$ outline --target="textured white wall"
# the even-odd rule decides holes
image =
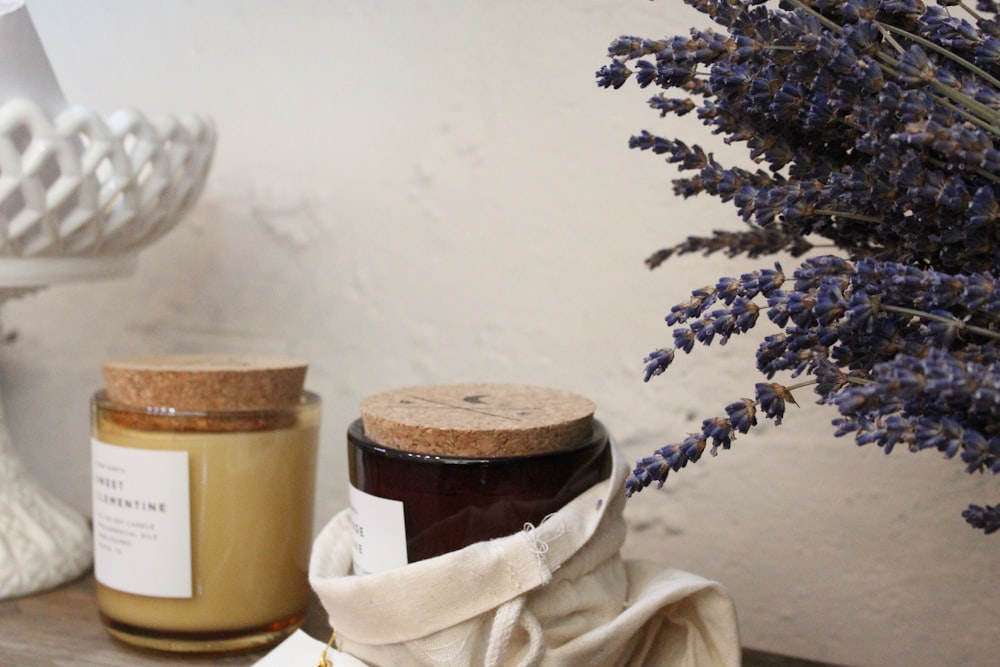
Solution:
[[[769,263],[680,258],[651,273],[642,266],[645,256],[692,233],[739,226],[732,211],[712,201],[679,201],[670,192],[671,167],[626,148],[628,135],[645,127],[711,144],[712,138],[696,124],[660,120],[645,107],[646,91],[599,91],[592,78],[611,39],[623,33],[657,36],[682,33],[697,16],[674,0],[584,0],[484,2],[155,0],[29,0],[30,10],[68,98],[104,112],[131,105],[152,117],[193,112],[213,115],[221,137],[210,182],[194,214],[141,257],[138,272],[126,279],[55,287],[4,306],[2,322],[20,337],[0,350],[0,380],[10,430],[27,466],[49,489],[88,513],[88,398],[100,383],[100,361],[138,353],[220,350],[288,354],[310,359],[309,385],[325,399],[318,514],[323,521],[345,504],[344,433],[363,395],[410,384],[468,381],[522,382],[568,389],[595,399],[602,418],[633,458],[684,434],[753,388],[753,339],[700,350],[648,385],[642,382],[642,356],[670,340],[662,316],[692,288]],[[780,428],[766,427],[630,503],[629,553],[722,581],[736,598],[746,645],[853,665],[992,665],[1000,646],[990,574],[1000,543],[966,528],[958,515],[968,501],[995,501],[996,485],[928,455],[885,455],[832,437],[826,412],[805,395]]]

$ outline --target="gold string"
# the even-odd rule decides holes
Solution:
[[[333,629],[331,636],[324,649],[319,663],[316,667],[334,667],[333,662],[327,658],[329,649],[334,648],[336,637],[336,630]]]

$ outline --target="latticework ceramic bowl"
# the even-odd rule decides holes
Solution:
[[[154,124],[135,110],[120,110],[105,118],[82,106],[72,106],[53,119],[32,101],[17,99],[0,105],[0,287],[28,287],[69,280],[122,275],[133,271],[138,252],[174,227],[200,196],[214,153],[216,138],[215,126],[209,118],[167,119]]]

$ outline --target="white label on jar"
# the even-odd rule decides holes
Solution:
[[[402,502],[383,498],[366,493],[351,485],[349,489],[349,498],[353,528],[353,568],[355,574],[367,574],[380,572],[404,566],[408,563],[404,517],[404,506]]]
[[[117,446],[91,439],[92,465],[94,556],[95,577],[102,584],[117,590],[145,596],[177,598],[192,598],[191,528],[188,451],[156,451]]]

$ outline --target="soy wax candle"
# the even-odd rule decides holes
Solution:
[[[593,416],[595,404],[587,398],[565,391],[527,385],[499,384],[455,384],[402,388],[369,396],[361,402],[361,416],[348,427],[349,494],[354,534],[353,573],[358,574],[381,572],[460,549],[474,543],[516,533],[529,524],[536,526],[586,489],[606,478],[610,471],[610,451],[606,429]]]
[[[175,652],[228,652],[270,645],[295,630],[304,621],[309,593],[307,571],[312,535],[316,461],[320,418],[320,397],[303,389],[306,362],[280,358],[211,355],[147,357],[106,362],[102,368],[106,387],[92,398],[92,456],[93,520],[98,609],[104,627],[112,636],[135,646]]]

